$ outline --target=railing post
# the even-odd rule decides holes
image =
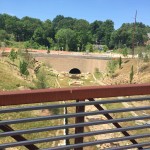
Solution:
[[[66,139],[66,145],[70,145],[70,140],[68,139]],[[64,134],[69,135],[69,129],[68,128],[66,129],[65,130],[66,133]],[[68,118],[65,118],[65,125],[68,125]],[[68,114],[67,107],[65,107],[65,114]]]
[[[76,113],[85,112],[85,106],[77,106],[76,109]],[[76,125],[77,124],[83,122],[84,122],[84,116],[80,116],[82,117],[76,117],[75,120]],[[75,134],[82,133],[84,133],[84,127],[79,127],[75,128]],[[78,137],[80,138],[75,138],[75,144],[82,143],[83,143],[84,139],[84,137]],[[79,148],[75,148],[74,150],[83,150],[83,147]],[[78,102],[79,102],[79,100],[75,101]]]

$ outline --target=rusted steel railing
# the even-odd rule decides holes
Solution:
[[[105,144],[109,144],[108,149],[129,149],[133,148],[144,149],[150,145],[150,106],[146,103],[150,104],[150,84],[141,84],[139,85],[131,85],[111,86],[89,87],[68,88],[56,89],[30,90],[5,92],[0,92],[0,114],[2,114],[0,118],[0,149],[12,147],[23,146],[30,150],[39,149],[64,150],[74,149],[75,150],[83,150],[83,147],[91,146],[94,150],[94,145],[100,146]],[[13,118],[13,114],[23,112],[25,113],[31,111],[42,110],[41,112],[47,108],[50,112],[54,109],[65,109],[66,114],[62,114],[62,110],[57,114],[50,114],[42,116],[37,116],[25,117],[20,114],[19,118]],[[95,138],[95,136],[108,134],[121,133],[122,137],[91,140],[91,137]],[[111,129],[96,130],[89,131],[91,126],[98,125],[100,129],[104,124],[108,124]],[[105,120],[95,120],[91,121],[86,117],[95,115],[104,116]],[[37,133],[39,136],[39,132],[44,134],[40,137],[31,139],[31,135]],[[45,122],[44,126],[34,127],[33,123],[43,122]],[[51,135],[44,132],[52,132],[56,136],[48,137],[43,137],[43,135]],[[41,147],[41,145],[35,145],[42,143],[48,143],[51,142],[48,147]],[[15,142],[7,142],[9,137],[11,137],[17,141]],[[112,109],[105,109],[105,105],[112,105]],[[59,124],[51,125],[52,120],[56,120]],[[130,105],[133,102],[139,105],[137,107]],[[120,144],[121,141],[128,141],[128,144]],[[124,107],[123,103],[130,103],[128,107]],[[88,106],[92,107],[90,111],[85,111]],[[115,147],[113,143],[119,143],[119,147]],[[140,106],[139,104],[145,102],[146,100],[145,106]],[[22,104],[31,104],[28,106],[22,106]],[[28,124],[32,124],[32,127],[28,128]],[[19,124],[24,124],[21,129]],[[67,134],[61,130],[67,130]],[[138,121],[143,124],[137,125]],[[121,100],[116,98],[122,96]],[[101,100],[97,98],[105,98]],[[62,103],[63,100],[67,103]],[[116,114],[123,114],[117,116]],[[64,118],[68,120],[63,121]],[[68,142],[61,142],[66,140]],[[117,104],[119,104],[117,108]],[[2,142],[6,140],[6,142]],[[112,99],[105,99],[110,98]],[[10,107],[3,107],[8,106]]]
[[[1,92],[0,95],[0,106],[27,104],[36,103],[58,101],[77,100],[83,100],[89,98],[102,98],[111,97],[126,96],[141,95],[145,95],[150,94],[150,84],[143,84],[141,85],[130,85],[110,86],[103,86],[97,87],[99,86],[87,87],[68,88],[56,89],[49,89],[35,90],[31,90],[8,92]]]

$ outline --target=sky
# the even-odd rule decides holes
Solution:
[[[90,22],[91,23],[97,20],[106,21],[104,20],[110,19],[115,22],[114,23],[115,29],[118,29],[124,23],[129,23],[134,22],[135,15],[136,9],[137,11],[137,20],[138,22],[142,22],[145,24],[150,26],[150,0],[0,0],[0,12],[1,14],[6,13],[10,15],[16,16],[19,18],[23,18],[21,17],[27,16],[40,19],[43,21],[47,19],[53,20],[57,15],[62,15],[66,17],[70,17],[80,19],[84,19]]]

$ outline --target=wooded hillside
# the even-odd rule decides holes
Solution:
[[[69,17],[65,17],[61,15],[56,16],[52,21],[48,19],[46,21],[42,21],[36,18],[32,18],[27,16],[20,19],[15,16],[13,16],[6,14],[0,14],[0,42],[1,46],[10,46],[14,45],[14,42],[23,42],[24,48],[37,48],[42,47],[57,50],[83,51],[84,51],[88,48],[93,44],[101,45],[105,45],[111,49],[116,48],[131,47],[132,45],[133,28],[134,24],[132,23],[124,23],[119,29],[115,30],[114,27],[114,22],[111,20],[101,21],[97,20],[91,23],[86,20],[82,19],[78,19]],[[135,41],[135,45],[142,46],[148,39],[147,33],[150,33],[150,27],[142,23],[136,23]]]

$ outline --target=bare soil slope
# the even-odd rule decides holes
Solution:
[[[118,68],[120,67],[118,67],[113,76],[114,77],[110,77],[106,75],[102,80],[102,82],[109,85],[122,84],[129,84],[130,82],[130,75],[132,64],[134,69],[134,74],[132,83],[134,84],[145,83],[150,83],[150,62],[144,62],[143,60],[131,59],[123,59],[123,61],[121,69]]]

